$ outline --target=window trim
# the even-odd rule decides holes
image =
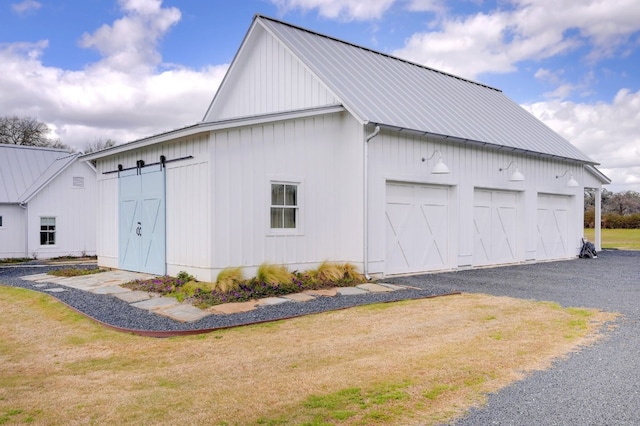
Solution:
[[[57,244],[57,220],[56,216],[40,216],[40,224],[39,235],[40,247],[55,247]],[[43,219],[53,219],[53,230],[42,230],[43,224]],[[48,234],[53,234],[53,244],[47,243],[43,244],[42,242],[43,232],[45,232]]]
[[[267,182],[266,201],[266,228],[267,236],[298,235],[303,235],[304,231],[304,222],[303,217],[304,211],[303,207],[304,203],[304,185],[303,180],[290,177],[277,176],[269,178]],[[274,206],[272,203],[272,185],[278,185],[276,184],[291,185],[296,185],[296,200],[297,204],[295,208],[296,212],[296,228],[271,228],[271,209],[279,206]]]

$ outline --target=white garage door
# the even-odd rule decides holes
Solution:
[[[474,265],[490,265],[512,263],[518,260],[518,253],[517,249],[518,237],[517,219],[518,215],[518,193],[509,191],[499,191],[476,189],[474,193],[474,228],[475,232],[474,253]]]
[[[385,274],[396,274],[421,272],[446,269],[450,268],[448,255],[449,245],[449,187],[433,186],[403,183],[387,183],[386,190],[386,232]]]
[[[569,230],[569,215],[570,197],[557,195],[545,194],[538,194],[537,227],[538,238],[537,245],[537,259],[541,260],[548,259],[557,259],[570,257]]]

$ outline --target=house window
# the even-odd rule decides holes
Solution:
[[[298,213],[299,209],[298,202],[298,185],[289,183],[271,183],[271,200],[270,217],[271,229],[296,229],[298,222]]]
[[[56,221],[55,217],[40,217],[40,245],[55,245],[55,237]]]

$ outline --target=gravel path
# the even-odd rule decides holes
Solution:
[[[594,345],[583,349],[563,360],[557,361],[551,369],[537,373],[490,396],[487,406],[474,410],[454,424],[458,426],[480,425],[640,425],[640,252],[622,251],[606,251],[599,254],[598,259],[547,263],[401,278],[397,283],[415,285],[450,291],[455,290],[529,299],[555,301],[564,306],[589,307],[623,314],[615,329]]]
[[[250,312],[223,316],[209,316],[197,322],[185,324],[133,307],[112,296],[94,294],[72,289],[51,295],[97,319],[119,327],[152,330],[184,330],[223,327],[277,319],[371,303],[440,295],[459,291],[557,302],[564,306],[587,307],[623,313],[616,328],[595,344],[556,362],[552,368],[537,373],[490,396],[487,406],[474,410],[454,424],[458,426],[475,425],[640,425],[640,252],[622,251],[604,251],[595,259],[544,263],[395,278],[385,282],[415,286],[421,289],[351,296],[322,297],[310,302],[266,306]],[[34,289],[30,283],[20,280],[19,276],[44,272],[47,268],[26,266],[19,268],[0,268],[0,283]]]

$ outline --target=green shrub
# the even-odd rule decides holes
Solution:
[[[191,275],[184,271],[180,271],[177,275],[176,278],[183,283],[189,282],[191,281],[195,281],[195,278]]]

